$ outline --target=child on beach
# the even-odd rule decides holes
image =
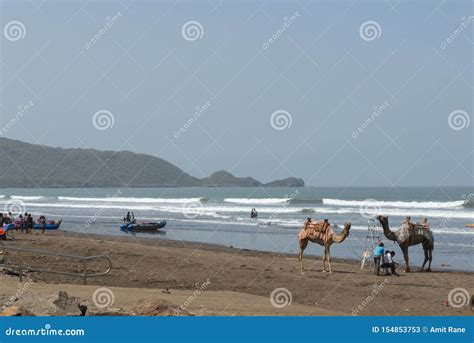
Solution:
[[[383,257],[384,253],[384,245],[385,244],[381,243],[374,249],[373,258],[374,256],[374,274],[376,275],[380,275],[380,271],[381,259]]]

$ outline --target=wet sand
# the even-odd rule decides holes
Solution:
[[[212,245],[132,237],[113,237],[59,231],[27,235],[17,233],[15,241],[1,242],[5,245],[50,252],[86,256],[105,254],[111,258],[113,267],[109,275],[88,279],[88,286],[82,286],[83,278],[44,273],[29,273],[39,292],[68,288],[72,293],[87,297],[97,286],[116,287],[115,298],[117,304],[130,304],[151,296],[166,299],[178,305],[206,282],[206,287],[189,305],[192,312],[198,315],[472,315],[470,306],[457,308],[446,305],[449,292],[456,288],[464,288],[473,295],[474,273],[449,271],[417,272],[416,266],[411,267],[415,272],[405,274],[400,270],[401,277],[372,275],[370,265],[361,270],[358,262],[333,259],[333,273],[323,273],[321,257],[305,257],[305,274],[300,272],[296,256],[292,255],[244,250]],[[21,254],[25,265],[50,269],[75,272],[82,270],[82,263],[65,258],[42,255]],[[278,288],[286,288],[292,303],[279,309],[270,303],[271,293]],[[17,290],[18,277],[2,276],[2,295],[12,294]],[[17,253],[9,252],[3,255],[6,262],[11,263],[18,261]],[[104,262],[90,264],[88,272],[105,270]],[[162,293],[163,289],[169,289],[171,293]]]

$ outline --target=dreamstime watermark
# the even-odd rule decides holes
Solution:
[[[181,30],[182,36],[185,40],[190,41],[194,41],[202,39],[204,33],[204,29],[201,23],[197,21],[186,21],[188,22],[184,23]]]
[[[466,17],[461,17],[462,21],[460,25],[443,41],[440,44],[440,48],[444,50],[451,43],[470,25],[474,20],[474,16],[470,15],[472,16]]]
[[[204,105],[200,106],[199,105],[195,107],[195,111],[192,117],[189,118],[179,130],[175,131],[175,132],[173,136],[176,140],[177,139],[181,138],[184,133],[202,116],[205,114],[212,104],[209,100]]]
[[[366,219],[372,219],[379,213],[381,209],[380,205],[377,201],[376,199],[366,199],[362,201],[362,202],[359,206],[359,212],[362,217]]]
[[[292,293],[286,288],[276,288],[271,292],[270,297],[270,302],[274,307],[279,308],[283,308],[291,305],[292,301]]]
[[[369,20],[371,21],[366,21],[360,25],[359,29],[359,33],[361,38],[366,41],[372,41],[381,37],[382,31],[382,30],[379,24],[375,21]]]
[[[200,284],[198,283],[195,284],[195,288],[191,296],[189,296],[180,306],[179,305],[177,310],[175,310],[175,315],[179,315],[182,311],[186,310],[191,304],[211,283],[211,282],[208,278],[206,281]]]
[[[3,212],[15,214],[22,214],[26,211],[26,207],[23,201],[22,200],[12,199],[5,203],[4,210]]]
[[[28,277],[27,281],[22,284],[21,285],[17,290],[14,295],[10,296],[3,305],[3,309],[5,309],[13,305],[13,303],[23,296],[23,295],[33,283],[32,279]]]
[[[382,291],[389,282],[389,279],[385,279],[379,284],[374,285],[373,289],[369,295],[354,309],[353,307],[352,312],[352,316],[356,316],[363,310],[371,303],[375,300],[376,296]]]
[[[471,298],[469,293],[466,289],[462,288],[454,288],[449,292],[448,297],[448,304],[452,307],[456,308],[460,308],[465,306],[469,304],[470,298]]]
[[[352,132],[352,137],[353,139],[357,139],[365,130],[365,129],[369,127],[373,121],[374,121],[389,107],[390,103],[387,99],[385,102],[378,106],[374,105],[372,109],[372,114],[366,119],[364,123],[361,124],[357,129]]]
[[[87,51],[106,34],[119,20],[122,16],[122,14],[120,11],[111,17],[110,16],[106,17],[106,22],[92,38],[84,44],[84,47]]]
[[[465,111],[461,110],[455,110],[450,113],[448,117],[448,123],[451,129],[458,131],[466,128],[469,127],[470,123],[470,118],[469,114]]]
[[[17,108],[17,112],[13,118],[9,121],[7,123],[0,131],[0,135],[5,135],[10,129],[14,127],[23,116],[26,112],[30,111],[33,106],[34,106],[34,102],[30,100],[27,104],[18,106]]]
[[[85,222],[85,226],[88,227],[97,221],[97,218],[101,216],[106,209],[105,205],[106,206],[109,205],[112,201],[112,199],[116,198],[122,195],[122,191],[121,190],[117,190],[113,195],[108,198],[111,200],[107,200],[105,204],[101,207]]]
[[[15,20],[7,23],[4,27],[4,35],[6,39],[13,42],[24,38],[26,34],[26,30],[25,26],[22,22]]]
[[[195,219],[201,216],[202,215],[203,207],[200,201],[194,201],[190,202],[187,202],[183,204],[182,209],[182,213],[185,218],[190,219]]]
[[[271,115],[270,119],[270,123],[273,129],[280,131],[290,128],[292,124],[292,116],[288,111],[281,109],[274,111]]]
[[[93,126],[98,130],[102,130],[100,131],[106,130],[113,127],[115,123],[115,119],[113,113],[107,110],[99,110],[93,115],[92,120]]]
[[[290,16],[286,16],[283,18],[283,22],[277,30],[262,44],[262,48],[266,50],[267,49],[268,49],[270,45],[277,41],[283,34],[297,19],[300,15],[298,11],[295,12],[295,13]]]
[[[93,304],[98,308],[105,308],[109,307],[113,305],[115,299],[113,291],[108,288],[104,287],[99,287],[101,288],[98,288],[93,292],[92,299]]]

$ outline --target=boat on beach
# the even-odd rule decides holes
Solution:
[[[44,225],[45,229],[48,230],[54,230],[59,229],[60,226],[62,222],[62,219],[61,219],[57,221],[50,221],[45,224]],[[43,229],[43,225],[38,223],[34,225],[34,229],[38,230],[42,230]]]
[[[155,232],[165,227],[167,223],[166,220],[162,220],[164,221],[156,222],[131,223],[127,224],[125,223],[120,225],[120,230],[124,231],[133,232]]]
[[[46,223],[44,225],[45,230],[58,230],[62,222],[62,219],[61,219],[57,221],[49,221]],[[6,230],[15,229],[21,229],[21,225],[17,222],[15,222],[5,225],[4,229]],[[41,230],[43,229],[43,225],[38,223],[35,223],[34,228],[36,230]]]

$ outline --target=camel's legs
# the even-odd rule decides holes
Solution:
[[[327,271],[326,268],[327,251],[326,247],[325,246],[324,248],[323,259],[323,270],[321,271],[325,272]]]
[[[409,263],[408,246],[406,245],[402,246],[401,245],[402,252],[404,256],[405,264],[404,272],[410,272]]]
[[[329,268],[329,272],[332,273],[331,261],[330,250],[330,246],[327,246],[325,249],[326,252],[327,250],[326,254],[328,261]]]
[[[300,262],[300,268],[301,272],[304,272],[303,259],[303,253],[308,244],[308,240],[300,240],[299,242],[300,246],[300,250],[299,254],[298,259]]]
[[[430,272],[431,272],[431,268],[432,256],[432,249],[429,249],[429,262],[427,271]]]
[[[421,268],[421,271],[424,271],[425,264],[429,261],[429,252],[427,248],[424,248],[424,261]]]

